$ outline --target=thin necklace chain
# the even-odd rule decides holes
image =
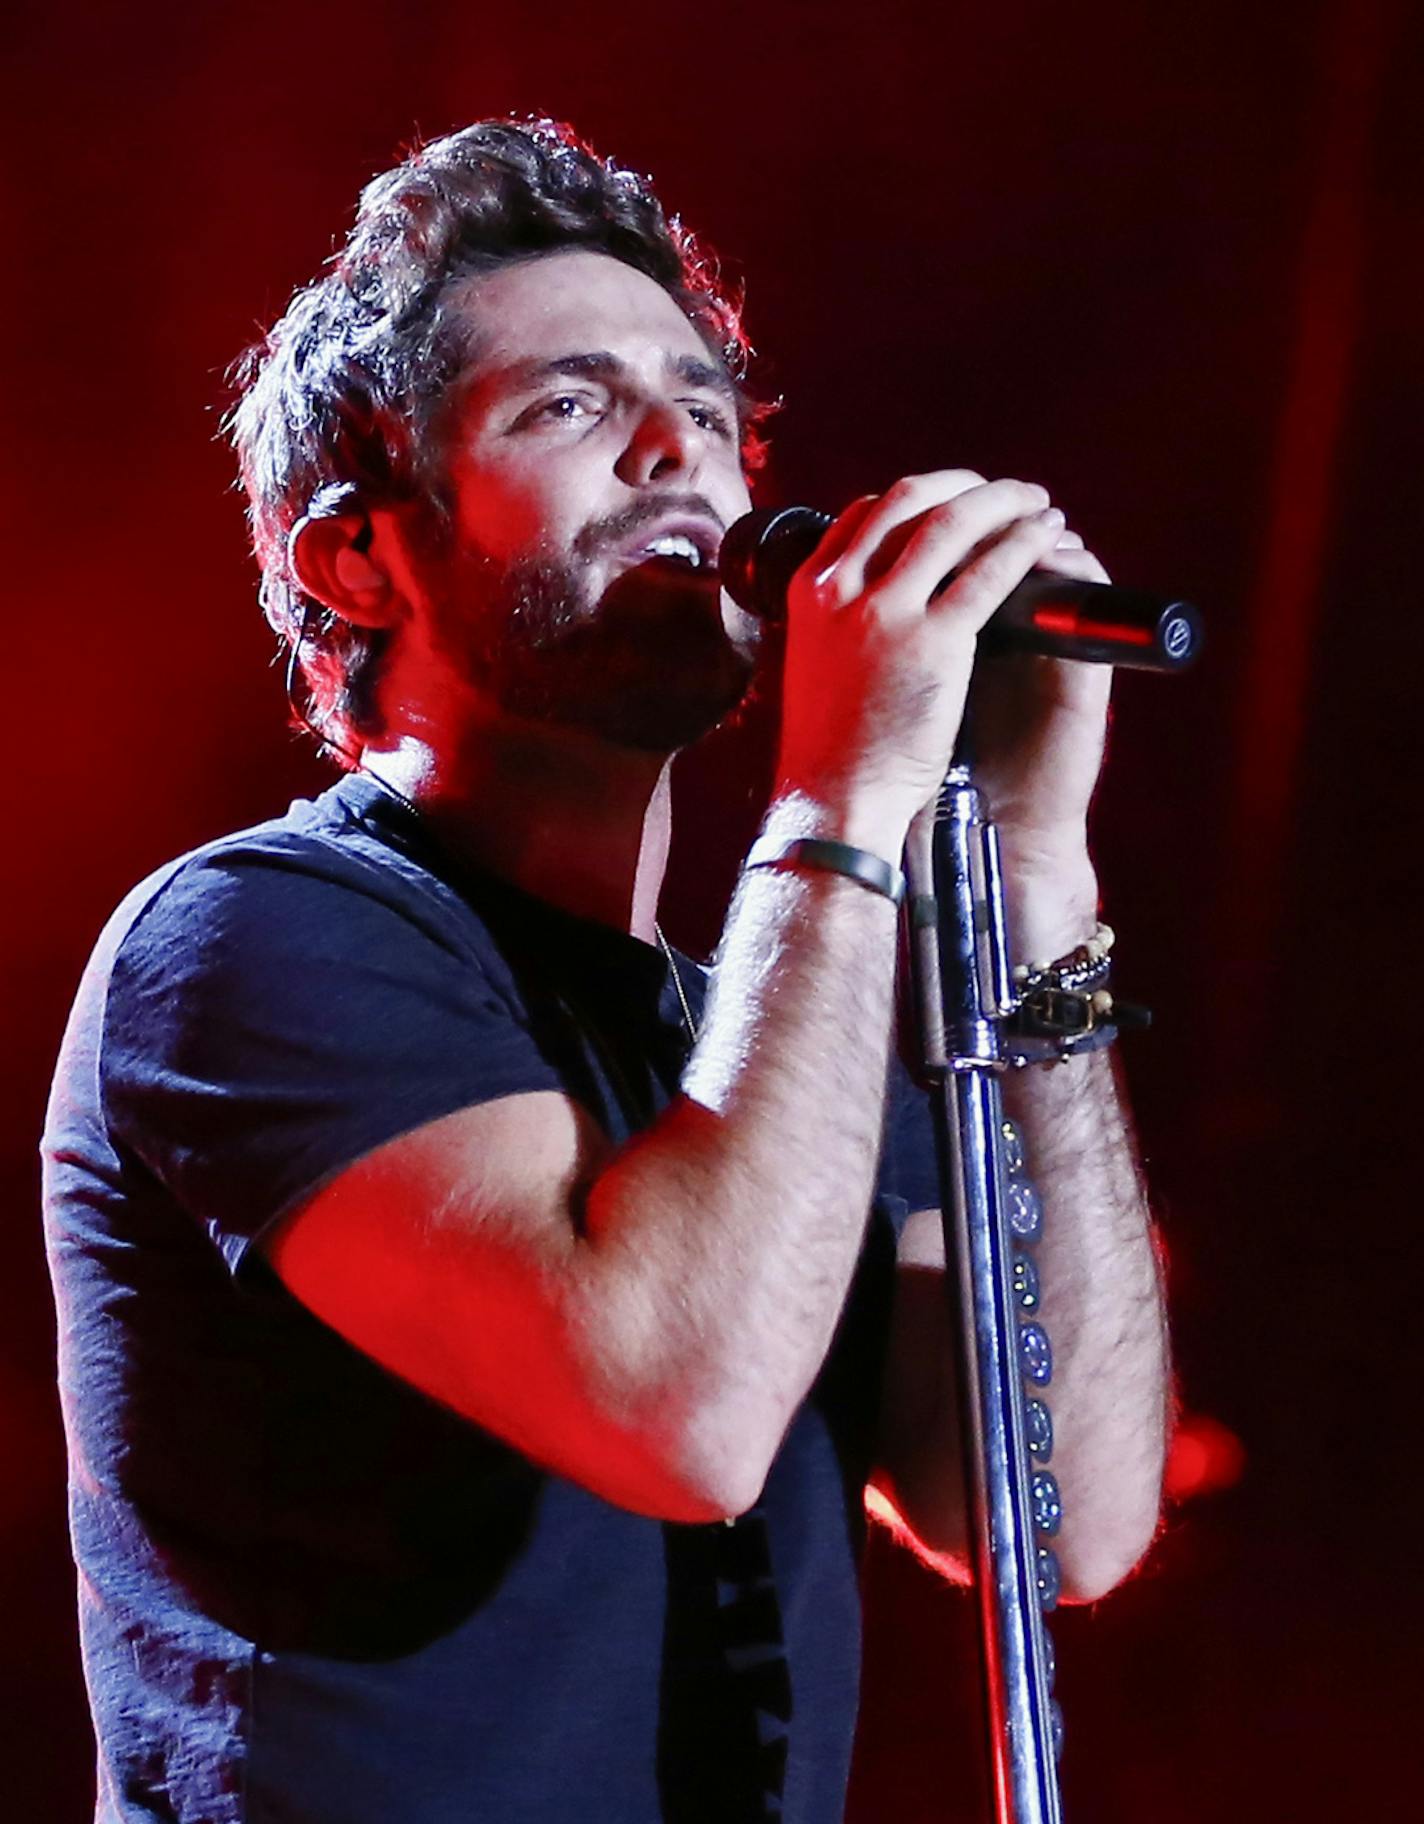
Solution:
[[[402,791],[381,775],[361,763],[357,769],[391,799],[405,809],[425,828],[426,821],[415,802]]]
[[[655,920],[654,929],[658,944],[667,962],[690,1042],[695,1044],[699,1035],[699,1030],[692,1013],[674,953],[659,924]]]
[[[690,1042],[695,1044],[700,1032],[692,1012],[675,955],[659,923],[655,920],[654,929],[657,943],[667,963],[684,1023]],[[424,820],[417,805],[403,792],[377,773],[362,765],[359,770],[393,800],[424,825]]]

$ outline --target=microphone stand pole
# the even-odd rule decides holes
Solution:
[[[1052,1448],[1051,1418],[1039,1395],[1052,1373],[1048,1338],[1036,1320],[1040,1292],[1031,1250],[1042,1226],[1041,1202],[1025,1175],[1021,1139],[1002,1111],[1001,1078],[1007,1067],[1000,1026],[1015,1005],[996,829],[963,761],[957,754],[936,802],[917,817],[905,848],[910,974],[919,1031],[922,1079],[930,1087],[945,1226],[946,1281],[960,1347],[961,1406],[991,1776],[997,1824],[1061,1824],[1056,1765],[1062,1717],[1051,1695],[1054,1656],[1042,1617],[1058,1600],[1058,1563],[1047,1540],[1057,1533],[1062,1509],[1048,1464]]]

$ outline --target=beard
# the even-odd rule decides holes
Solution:
[[[580,531],[569,557],[548,553],[504,563],[478,552],[463,553],[449,598],[462,606],[441,631],[447,653],[506,714],[543,725],[568,727],[635,751],[671,754],[709,733],[744,699],[753,671],[752,651],[732,640],[723,621],[720,592],[696,571],[681,579],[671,564],[633,565],[594,598],[588,561],[599,549],[611,549],[671,510],[710,510],[691,498],[642,503]]]

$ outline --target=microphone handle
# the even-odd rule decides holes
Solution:
[[[986,655],[1019,652],[1147,670],[1178,671],[1196,659],[1203,637],[1201,615],[1190,602],[1144,590],[1076,580],[1043,569],[1034,571],[1012,592],[979,634],[979,650]],[[773,623],[784,620],[786,592],[794,573],[815,548],[832,517],[809,507],[757,511],[734,523],[724,538],[720,563],[723,585],[742,608]]]
[[[1022,652],[1144,670],[1170,671],[1182,669],[1197,657],[1202,639],[1200,614],[1191,603],[1149,591],[1064,577],[1036,569],[1017,586],[980,633],[978,651],[987,654]]]

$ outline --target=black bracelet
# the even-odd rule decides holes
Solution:
[[[806,838],[785,840],[772,836],[763,836],[754,843],[743,866],[748,870],[763,868],[808,868],[841,874],[888,898],[897,906],[903,902],[906,889],[905,878],[901,870],[879,856],[840,841]]]
[[[1106,990],[1062,989],[1040,976],[1039,985],[1020,997],[1012,1014],[1002,1023],[1001,1031],[1006,1043],[1006,1060],[1013,1069],[1036,1063],[1065,1062],[1080,1053],[1100,1049],[1114,1042],[1120,1029],[1142,1029],[1151,1025],[1150,1009],[1120,1000]]]

